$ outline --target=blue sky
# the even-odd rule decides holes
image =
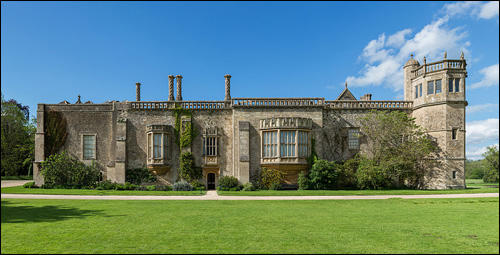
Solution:
[[[13,98],[30,107],[32,116],[38,103],[58,103],[64,100],[74,103],[79,93],[84,101],[103,102],[109,100],[135,100],[135,82],[142,82],[142,101],[166,100],[168,96],[168,74],[183,74],[183,100],[222,100],[224,96],[224,74],[232,74],[231,91],[232,97],[324,97],[328,100],[336,99],[347,81],[354,95],[358,98],[366,93],[373,93],[373,100],[401,100],[403,95],[402,66],[413,52],[419,61],[426,55],[428,62],[441,60],[444,51],[448,51],[448,58],[458,58],[462,50],[468,63],[467,98],[469,105],[467,115],[467,158],[479,158],[487,145],[498,144],[499,102],[499,29],[498,2],[47,2],[1,2],[1,90],[5,99]]]

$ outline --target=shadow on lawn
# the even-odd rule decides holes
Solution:
[[[41,207],[19,205],[11,201],[1,201],[1,223],[14,223],[37,222],[51,222],[64,220],[74,218],[80,218],[98,215],[108,217],[103,214],[102,210],[82,210],[75,208],[56,206],[39,206]]]

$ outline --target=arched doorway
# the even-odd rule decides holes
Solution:
[[[215,188],[215,173],[208,173],[207,176],[207,189],[210,190],[214,190]]]

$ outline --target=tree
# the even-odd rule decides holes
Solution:
[[[399,111],[374,111],[368,113],[365,117],[361,118],[361,124],[360,131],[367,139],[366,157],[374,162],[374,166],[380,167],[384,175],[391,179],[391,184],[395,187],[399,187],[406,186],[412,188],[422,188],[424,183],[424,179],[425,170],[430,168],[437,162],[428,160],[434,154],[438,152],[438,148],[435,142],[425,133],[423,129],[416,124],[414,118],[409,117],[406,113]]]
[[[499,151],[497,147],[498,146],[488,146],[486,152],[482,154],[485,158],[485,173],[483,177],[483,181],[486,183],[491,182],[499,182]]]
[[[8,101],[5,101],[2,94],[1,101],[1,176],[12,175],[16,176],[21,175],[25,175],[29,173],[32,166],[34,155],[34,135],[36,131],[35,118],[29,123],[29,107],[23,105],[12,99]]]

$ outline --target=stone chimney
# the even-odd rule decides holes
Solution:
[[[182,101],[182,78],[184,78],[180,75],[176,75],[177,83],[177,92],[176,101]]]
[[[230,89],[230,83],[231,75],[227,74],[223,77],[225,77],[225,96],[224,100],[229,101],[227,100],[231,100]]]
[[[168,77],[169,81],[169,94],[168,101],[174,101],[174,77],[173,75],[169,75]]]
[[[359,99],[362,101],[369,101],[373,100],[370,98],[372,98],[372,94],[366,94]]]
[[[136,101],[141,101],[140,92],[140,87],[141,83],[137,82],[136,85]]]

